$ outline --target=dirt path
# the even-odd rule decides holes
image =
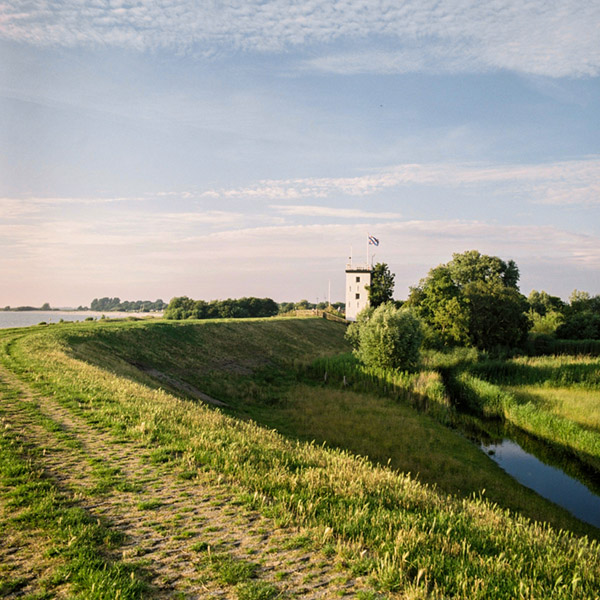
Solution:
[[[4,426],[16,428],[27,441],[42,450],[41,463],[60,488],[94,516],[107,518],[111,526],[126,533],[126,543],[121,549],[123,559],[140,563],[150,575],[156,598],[203,598],[236,599],[235,568],[246,565],[253,573],[253,580],[273,584],[282,598],[322,599],[352,597],[366,585],[322,553],[311,550],[310,538],[302,531],[278,527],[270,520],[237,504],[231,489],[213,473],[188,473],[172,463],[152,464],[150,448],[114,439],[111,434],[97,429],[50,398],[39,396],[4,367],[0,367],[0,379],[18,392],[18,398],[3,398]],[[17,536],[0,547],[0,564],[7,564],[12,576],[19,575],[29,581],[18,593],[34,593],[39,572],[51,568],[51,564],[33,564],[32,557],[39,553],[39,541]]]

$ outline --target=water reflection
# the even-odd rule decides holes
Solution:
[[[558,468],[548,465],[526,451],[517,443],[505,438],[497,443],[480,444],[481,448],[498,464],[509,474],[522,484],[534,490],[542,496],[563,507],[581,520],[600,528],[600,496],[596,495],[582,483],[566,474]]]

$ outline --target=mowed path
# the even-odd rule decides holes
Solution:
[[[236,565],[252,563],[252,580],[273,584],[278,598],[319,599],[353,597],[368,587],[362,579],[354,577],[338,561],[314,549],[312,532],[279,527],[271,520],[236,503],[234,487],[213,472],[188,472],[180,463],[153,461],[152,449],[128,441],[115,439],[114,435],[96,428],[49,397],[40,396],[4,367],[0,367],[0,380],[16,393],[2,397],[2,428],[11,428],[27,443],[40,449],[40,465],[61,491],[94,517],[107,519],[109,526],[125,533],[125,542],[115,559],[140,563],[151,584],[152,598],[214,598],[236,600],[240,596],[234,577],[218,565]],[[26,581],[12,597],[37,593],[39,580],[52,570],[52,561],[43,559],[43,542],[34,536],[13,532],[0,545],[0,562],[5,573]],[[0,495],[0,517],[4,522],[9,515]],[[68,593],[68,589],[54,591],[58,597]]]

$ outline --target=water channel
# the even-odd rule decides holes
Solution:
[[[531,454],[522,449],[516,442],[505,438],[499,443],[480,446],[499,466],[520,483],[532,489],[545,498],[563,507],[579,519],[600,528],[600,496],[596,495],[585,485],[556,467],[546,464]]]
[[[507,473],[520,483],[536,492],[543,497],[564,508],[580,520],[600,528],[600,479],[597,474],[588,469],[573,457],[567,457],[543,442],[535,439],[513,427],[504,426],[497,422],[487,422],[469,419],[469,428],[462,431]],[[475,426],[478,421],[479,427]]]

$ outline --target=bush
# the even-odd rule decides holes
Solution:
[[[396,308],[393,303],[386,303],[373,310],[365,311],[349,329],[347,335],[354,347],[356,356],[368,367],[403,369],[407,370],[416,368],[420,359],[420,350],[423,337],[423,331],[420,320],[409,310]]]

